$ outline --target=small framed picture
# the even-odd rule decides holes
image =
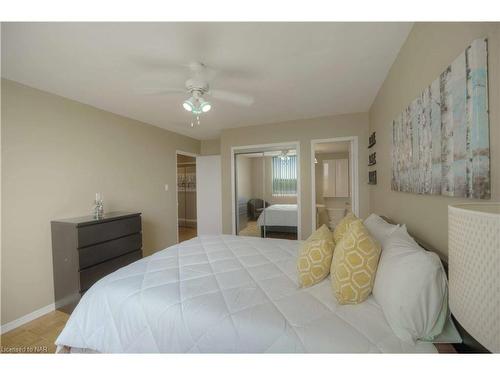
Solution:
[[[369,139],[369,143],[368,148],[370,148],[376,144],[376,133],[374,132],[370,135]]]
[[[373,152],[373,153],[369,155],[369,161],[368,166],[372,166],[376,164],[376,152]]]

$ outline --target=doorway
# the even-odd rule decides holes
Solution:
[[[300,234],[300,179],[298,142],[289,144],[280,144],[236,147],[232,149],[233,220],[233,233],[242,236],[269,238],[297,239]]]
[[[196,157],[192,154],[176,152],[177,180],[177,226],[178,242],[182,242],[188,240],[197,236],[197,200],[196,193],[197,189],[196,176]]]
[[[323,139],[311,141],[311,175],[312,197],[312,232],[324,224],[333,230],[341,219],[351,211],[359,217],[358,196],[358,181],[357,177],[358,163],[358,154],[357,137],[344,137],[342,138]]]

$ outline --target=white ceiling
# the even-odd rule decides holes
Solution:
[[[200,139],[216,138],[222,129],[338,114],[367,111],[411,28],[412,23],[2,23],[2,77],[82,102],[112,112]],[[200,126],[190,129],[190,114],[182,109],[183,95],[156,96],[146,95],[147,89],[161,89],[165,87],[182,87],[190,72],[181,65],[197,60],[219,71],[211,84],[212,88],[234,91],[252,95],[256,100],[250,108],[213,100],[213,110],[202,116]]]

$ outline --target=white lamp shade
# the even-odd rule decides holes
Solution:
[[[490,351],[496,353],[500,353],[500,203],[472,203],[449,206],[448,212],[449,246],[449,304],[451,312],[469,334]]]

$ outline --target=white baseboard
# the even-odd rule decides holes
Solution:
[[[29,322],[46,314],[55,310],[55,304],[53,303],[32,312],[6,324],[2,325],[0,330],[1,334],[6,333],[20,326]]]
[[[65,306],[78,302],[81,297],[80,293],[74,293],[76,294],[69,295],[62,299],[57,301],[54,303],[55,309],[58,309],[64,306]]]

